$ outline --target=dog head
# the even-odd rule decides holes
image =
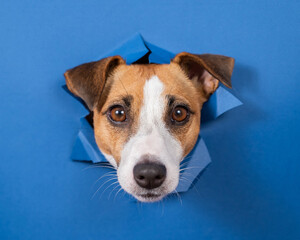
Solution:
[[[67,86],[72,93],[82,98],[88,107],[93,113],[93,118],[95,138],[98,146],[107,159],[117,170],[118,180],[122,188],[140,201],[148,202],[160,200],[166,195],[174,191],[178,184],[180,169],[180,163],[183,159],[193,148],[197,140],[200,129],[200,122],[202,105],[218,87],[219,81],[227,87],[231,87],[231,76],[234,64],[234,59],[224,56],[208,54],[197,55],[183,52],[175,56],[170,64],[138,64],[126,65],[125,61],[119,56],[108,57],[95,62],[86,63],[69,70],[65,74]]]

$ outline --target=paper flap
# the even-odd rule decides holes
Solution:
[[[185,192],[190,188],[192,184],[200,173],[208,166],[211,161],[211,159],[209,153],[205,144],[202,138],[201,139],[200,135],[195,146],[191,153],[182,161],[181,165],[184,166],[180,169],[187,169],[183,171],[182,171],[179,184],[178,185],[176,189],[177,192]]]
[[[223,87],[221,85],[210,98],[203,106],[201,113],[201,118],[202,122],[205,122],[210,121],[215,119],[224,113],[230,110],[243,104],[243,103],[232,94]]]

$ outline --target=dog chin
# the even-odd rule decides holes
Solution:
[[[138,201],[143,202],[156,202],[161,200],[167,195],[165,194],[153,194],[149,193],[147,194],[133,195]]]

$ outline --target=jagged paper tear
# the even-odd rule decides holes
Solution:
[[[143,63],[155,63],[159,64],[170,63],[170,60],[176,55],[172,53],[145,41],[140,34],[133,35],[133,37],[126,41],[114,50],[103,55],[98,59],[110,56],[119,55],[125,59],[127,64],[131,64],[136,62],[143,61]],[[81,161],[89,161],[93,163],[107,162],[107,161],[97,146],[95,141],[93,128],[86,119],[85,117],[80,118],[81,125],[72,150],[71,157],[72,160]],[[199,136],[198,140],[194,148],[188,156],[183,161],[184,168],[188,168],[182,172],[182,177],[176,190],[178,192],[184,192],[188,190],[197,177],[208,165],[211,161],[209,154],[203,139]],[[225,112],[242,104],[243,103],[223,87],[221,85],[210,98],[208,102],[204,104],[202,111],[202,120],[206,121],[215,119]],[[89,114],[89,110],[84,110],[80,113],[84,116]],[[184,179],[189,179],[189,181],[185,181]]]

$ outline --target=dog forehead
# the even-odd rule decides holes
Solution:
[[[111,90],[112,97],[122,95],[132,95],[136,100],[140,100],[144,98],[144,88],[147,80],[148,81],[156,80],[152,77],[156,76],[160,81],[163,85],[163,90],[162,95],[177,95],[185,98],[189,101],[193,101],[193,99],[198,93],[191,81],[187,77],[185,74],[177,64],[172,63],[170,64],[149,64],[141,65],[137,64],[133,65],[123,65],[118,67],[113,76],[113,82]]]

